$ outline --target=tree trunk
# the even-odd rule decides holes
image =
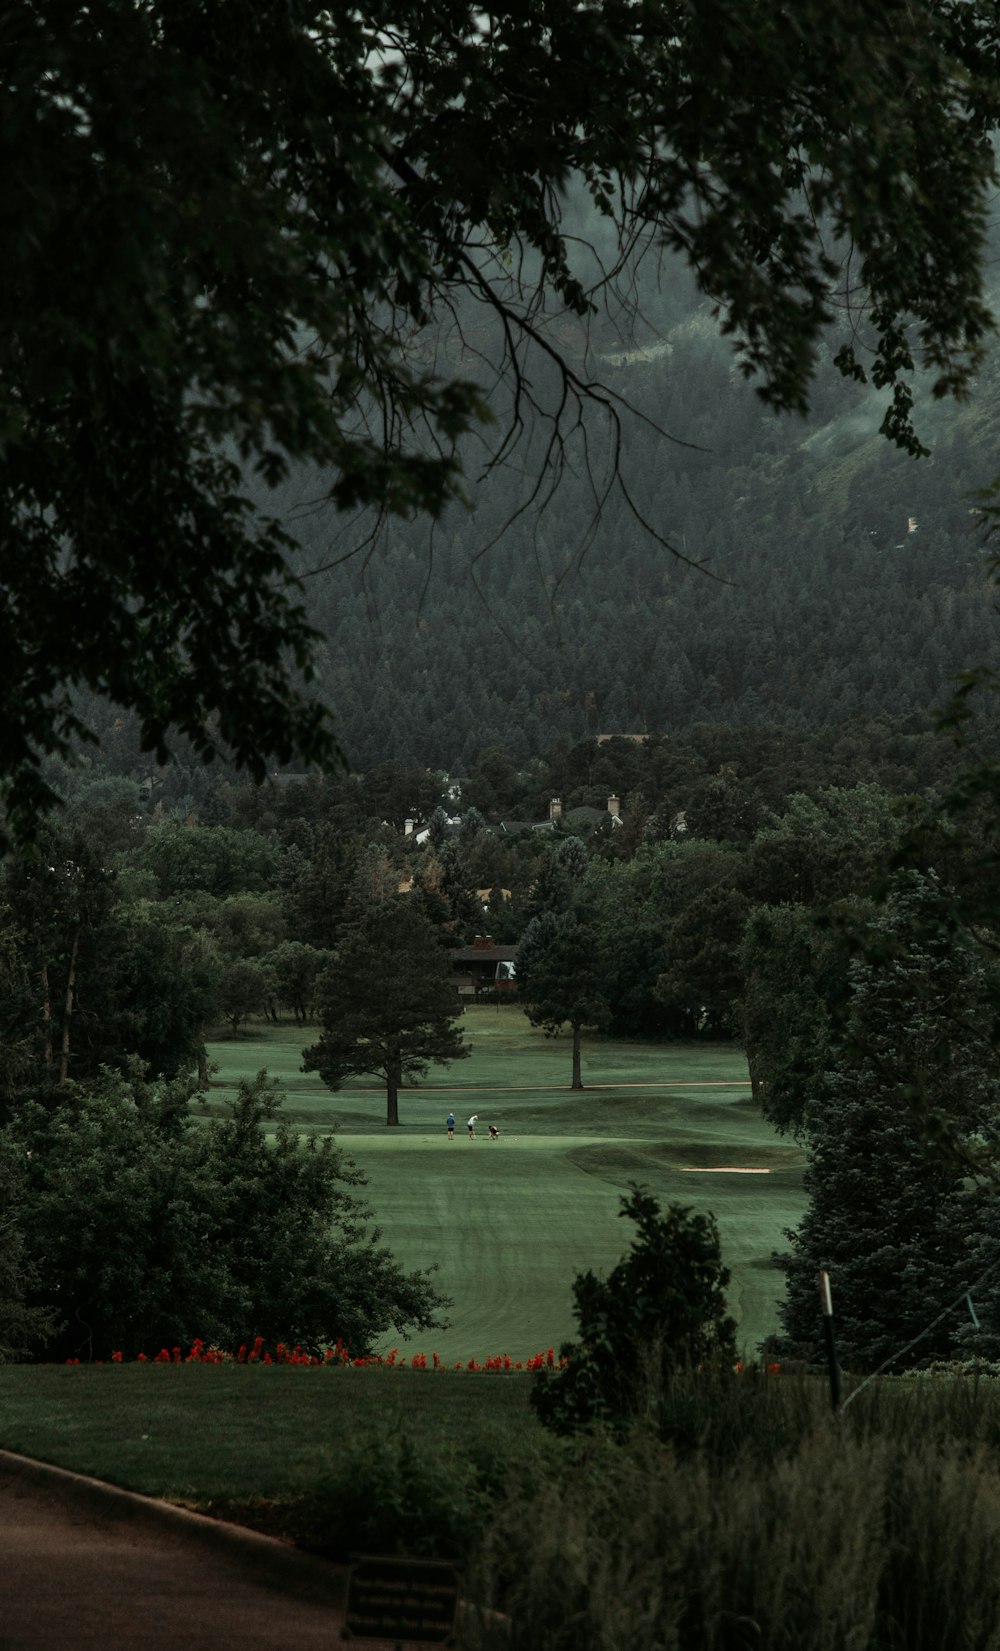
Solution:
[[[44,1031],[44,1042],[43,1049],[46,1077],[47,1081],[51,1081],[54,1057],[52,1029],[52,1010],[49,980],[47,966],[43,966],[41,972],[41,981],[43,994],[42,1007],[42,1016]]]
[[[59,1080],[60,1085],[67,1083],[70,1049],[71,1016],[73,1012],[78,951],[80,935],[79,925],[74,934],[71,949],[67,979],[66,996],[63,1019]]]
[[[198,1080],[200,1088],[206,1089],[209,1087],[209,1078],[207,1048],[203,1041],[198,1048],[197,1060]]]
[[[401,1064],[398,1053],[393,1053],[387,1061],[386,1068],[387,1086],[386,1090],[387,1100],[387,1113],[386,1122],[387,1126],[399,1126],[398,1103],[398,1090],[401,1080]]]
[[[571,1089],[581,1091],[584,1087],[581,1074],[581,1026],[577,1023],[572,1023],[572,1080]]]

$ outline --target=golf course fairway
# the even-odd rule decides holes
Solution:
[[[770,1259],[805,1210],[802,1151],[768,1127],[751,1098],[744,1056],[734,1045],[639,1044],[594,1037],[584,1045],[583,1092],[571,1092],[569,1038],[545,1039],[514,1005],[467,1008],[463,1020],[472,1056],[447,1068],[432,1068],[424,1084],[400,1092],[400,1128],[386,1129],[384,1093],[373,1078],[331,1094],[314,1073],[301,1073],[301,1049],[315,1037],[310,1028],[252,1026],[243,1036],[213,1042],[213,1111],[238,1080],[265,1068],[283,1086],[285,1117],[305,1131],[336,1132],[339,1146],[366,1172],[369,1198],[384,1240],[406,1267],[436,1267],[435,1284],[451,1300],[445,1328],[385,1341],[407,1353],[436,1351],[447,1363],[505,1353],[518,1360],[573,1336],[572,1279],[587,1268],[605,1275],[627,1249],[634,1229],[619,1216],[622,1196],[635,1181],[661,1199],[715,1212],[730,1278],[729,1298],[741,1345],[750,1357],[763,1337],[776,1329],[782,1278]],[[455,1138],[449,1141],[444,1123],[450,1111],[456,1118]],[[469,1139],[466,1123],[476,1113],[475,1139]],[[496,1142],[487,1137],[490,1122],[501,1131]]]

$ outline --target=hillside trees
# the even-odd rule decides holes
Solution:
[[[17,0],[0,26],[9,233],[0,290],[4,359],[0,469],[0,690],[6,710],[0,765],[8,831],[24,835],[53,795],[41,762],[87,733],[72,691],[99,692],[138,712],[142,748],[163,756],[175,729],[199,758],[225,751],[260,778],[270,761],[337,759],[328,719],[308,692],[314,637],[289,560],[293,545],[271,509],[250,504],[250,483],[267,497],[300,461],[321,474],[336,509],[436,514],[462,494],[461,437],[489,417],[481,381],[500,376],[492,464],[532,441],[535,469],[518,504],[543,495],[578,439],[602,449],[626,508],[663,540],[669,535],[637,510],[622,465],[623,402],[580,362],[588,325],[628,282],[633,258],[665,248],[689,266],[772,408],[802,409],[839,288],[839,249],[850,245],[851,327],[838,368],[890,392],[884,432],[913,451],[909,378],[925,364],[937,395],[963,390],[990,322],[981,294],[985,204],[994,169],[987,133],[996,119],[998,43],[990,9],[953,0],[776,4],[542,0],[485,14],[475,4],[370,6],[325,11],[303,0],[253,13],[235,5]],[[601,217],[589,260],[577,258],[564,202],[575,187]],[[460,326],[463,363],[449,372],[432,329],[450,318]],[[856,282],[867,292],[870,357],[863,361],[853,321]],[[572,347],[549,324],[560,310],[568,318]]]
[[[435,927],[407,896],[394,896],[372,904],[341,932],[333,960],[318,982],[317,995],[322,1031],[318,1042],[303,1051],[303,1071],[318,1071],[324,1083],[336,1091],[351,1076],[374,1075],[386,1083],[386,1126],[399,1126],[398,1094],[404,1080],[426,1074],[430,1064],[446,1064],[469,1055],[457,1021],[460,1004],[450,971],[450,959],[439,943]]]

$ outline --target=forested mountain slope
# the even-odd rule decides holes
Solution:
[[[300,475],[277,496],[277,509],[300,540],[310,614],[323,633],[319,682],[351,762],[363,768],[388,757],[466,771],[476,753],[498,744],[519,760],[544,750],[562,733],[576,740],[598,732],[669,732],[697,723],[830,725],[853,719],[923,720],[956,671],[991,657],[996,626],[975,492],[991,479],[998,443],[1000,362],[989,362],[971,403],[924,406],[917,425],[932,454],[918,461],[895,450],[877,432],[883,406],[875,392],[845,383],[829,364],[820,375],[809,422],[771,416],[739,376],[707,313],[700,308],[625,349],[606,328],[591,363],[649,419],[624,417],[624,473],[639,511],[693,568],[643,532],[620,494],[611,493],[595,522],[594,488],[579,446],[548,508],[521,514],[492,542],[526,497],[531,478],[518,462],[475,489],[476,509],[455,509],[435,528],[396,521],[377,545],[341,562],[352,535],[321,502],[322,478]],[[665,441],[653,423],[690,446]],[[603,459],[598,447],[590,469],[599,476]]]

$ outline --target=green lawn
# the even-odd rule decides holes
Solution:
[[[354,1443],[408,1436],[435,1461],[466,1455],[475,1436],[498,1427],[512,1446],[538,1448],[539,1428],[528,1406],[530,1376],[400,1370],[226,1366],[33,1367],[0,1364],[0,1443],[7,1448],[175,1501],[224,1505],[248,1503],[258,1497],[283,1503],[311,1488]]]
[[[572,1334],[571,1283],[587,1267],[606,1273],[626,1248],[631,1230],[618,1219],[621,1194],[635,1180],[660,1197],[715,1211],[731,1276],[731,1308],[748,1352],[775,1327],[781,1279],[769,1259],[803,1211],[802,1153],[769,1129],[750,1100],[745,1061],[735,1047],[634,1044],[595,1038],[584,1049],[584,1093],[569,1091],[569,1040],[545,1040],[512,1005],[465,1010],[471,1058],[430,1074],[427,1083],[400,1095],[401,1128],[385,1129],[383,1093],[373,1079],[332,1095],[313,1074],[300,1073],[301,1049],[315,1034],[310,1030],[256,1026],[243,1036],[212,1043],[209,1054],[218,1065],[213,1103],[221,1101],[227,1086],[266,1067],[286,1091],[286,1115],[304,1129],[337,1130],[340,1143],[369,1177],[369,1194],[385,1239],[407,1266],[436,1266],[439,1286],[452,1300],[448,1328],[412,1338],[409,1350],[437,1351],[448,1361],[505,1352],[520,1358]],[[464,1121],[474,1111],[481,1117],[476,1141],[467,1140]],[[448,1142],[443,1123],[450,1108],[458,1121],[455,1141]],[[498,1144],[485,1139],[490,1121],[502,1130]]]
[[[744,1062],[733,1047],[659,1047],[593,1039],[584,1055],[585,1093],[569,1091],[569,1042],[544,1040],[513,1007],[466,1012],[473,1056],[401,1096],[402,1127],[386,1130],[383,1095],[374,1082],[331,1096],[314,1076],[299,1072],[301,1047],[313,1033],[260,1026],[211,1046],[218,1069],[209,1107],[219,1109],[235,1081],[266,1067],[285,1088],[287,1115],[303,1130],[331,1131],[365,1171],[385,1239],[408,1266],[439,1265],[438,1282],[454,1300],[448,1329],[416,1338],[411,1350],[438,1351],[447,1362],[506,1351],[520,1358],[572,1334],[570,1284],[582,1268],[609,1269],[622,1254],[631,1231],[618,1217],[622,1191],[635,1179],[660,1195],[716,1211],[733,1280],[731,1301],[746,1348],[775,1326],[780,1279],[768,1257],[803,1210],[800,1152],[765,1127],[750,1100]],[[439,1510],[425,1521],[454,1546],[488,1504],[495,1451],[507,1462],[539,1463],[557,1447],[537,1426],[527,1404],[529,1377],[377,1370],[204,1367],[0,1367],[0,1442],[11,1449],[260,1525],[350,1547],[366,1509],[395,1506],[389,1488],[408,1474],[406,1505]],[[423,1526],[403,1535],[381,1527],[362,1536],[376,1551],[423,1540]],[[480,1114],[482,1134],[470,1144],[463,1127],[471,1110]],[[459,1122],[457,1138],[448,1142],[443,1122],[452,1107]],[[502,1128],[498,1144],[484,1137],[490,1120]],[[729,1174],[732,1168],[766,1170],[766,1174]]]

